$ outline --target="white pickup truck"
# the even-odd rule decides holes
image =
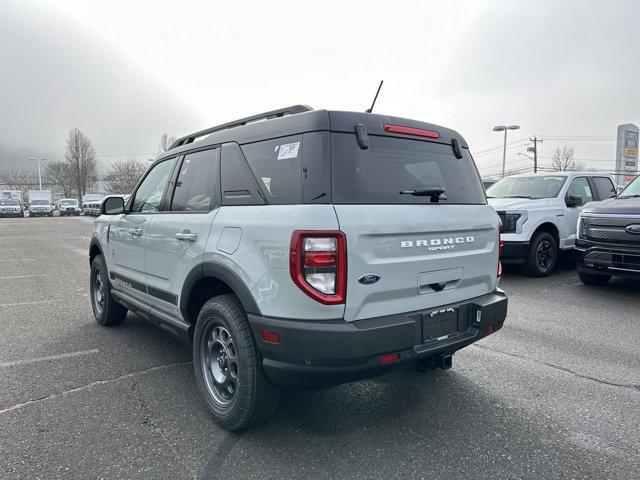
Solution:
[[[582,172],[547,172],[520,174],[502,179],[487,189],[487,198],[502,220],[504,247],[501,256],[503,263],[512,263],[521,264],[524,271],[533,276],[546,276],[553,272],[559,253],[575,249],[576,231],[578,216],[584,205],[589,202],[602,200],[616,196],[616,189],[612,178],[605,174]]]

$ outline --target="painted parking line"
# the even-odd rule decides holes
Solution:
[[[40,304],[51,303],[57,300],[41,300],[43,301],[23,302],[4,304],[0,304],[0,307],[10,307],[23,306]]]
[[[23,262],[32,261],[36,261],[36,259],[2,259],[1,261],[0,259],[0,264],[6,262]]]
[[[97,349],[92,349],[83,351],[79,351],[60,354],[48,356],[32,358],[28,359],[23,359],[0,363],[0,368],[4,368],[37,363],[63,359],[83,356],[97,354],[100,350],[96,348]]]
[[[0,276],[0,280],[17,279],[25,278],[42,277],[46,277],[50,275],[46,274],[33,274],[31,275],[22,275],[4,276]]]

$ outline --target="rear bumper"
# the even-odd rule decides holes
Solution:
[[[506,264],[520,264],[525,262],[528,255],[529,248],[531,243],[527,241],[505,241],[503,249],[500,257],[502,262]]]
[[[250,314],[249,318],[254,336],[262,354],[265,371],[273,382],[285,388],[312,388],[342,383],[387,373],[395,368],[415,365],[419,359],[450,354],[477,341],[502,327],[507,311],[507,297],[500,289],[462,303],[443,306],[429,310],[349,322],[343,320],[309,321],[269,318]],[[423,330],[423,316],[435,311],[454,307],[458,312],[458,332],[440,340],[421,341],[427,336]],[[399,352],[400,360],[389,365],[380,365],[380,355]],[[261,337],[261,330],[278,333],[279,344],[265,343]]]
[[[636,279],[640,279],[640,244],[636,245],[627,245],[588,242],[583,240],[576,241],[577,263],[577,270],[588,273],[617,276]]]

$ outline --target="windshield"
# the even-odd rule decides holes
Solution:
[[[68,206],[77,205],[78,202],[75,200],[62,200],[61,203],[64,206]]]
[[[637,176],[618,196],[618,198],[625,198],[640,196],[640,176]]]
[[[332,137],[331,149],[332,153],[333,203],[340,204],[430,204],[430,194],[416,195],[409,192],[438,190],[443,193],[439,197],[439,203],[450,204],[486,204],[482,185],[472,159],[467,149],[462,149],[462,158],[456,158],[451,146],[432,142],[370,135],[370,147],[365,150],[361,149],[354,134],[334,133]]]
[[[0,201],[0,206],[19,206],[20,204],[18,200],[12,199],[3,199],[1,200]]]
[[[31,203],[31,205],[49,205],[49,202],[46,200],[32,200]]]
[[[537,176],[533,177],[510,177],[502,179],[487,189],[487,198],[529,198],[536,199],[556,197],[559,193],[566,180],[565,176]]]

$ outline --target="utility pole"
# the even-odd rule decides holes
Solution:
[[[537,143],[542,143],[543,141],[542,139],[538,139],[534,136],[533,138],[530,138],[530,141],[533,142],[533,147],[529,147],[528,146],[527,151],[532,152],[534,156],[533,158],[534,162],[534,173],[537,173]]]

